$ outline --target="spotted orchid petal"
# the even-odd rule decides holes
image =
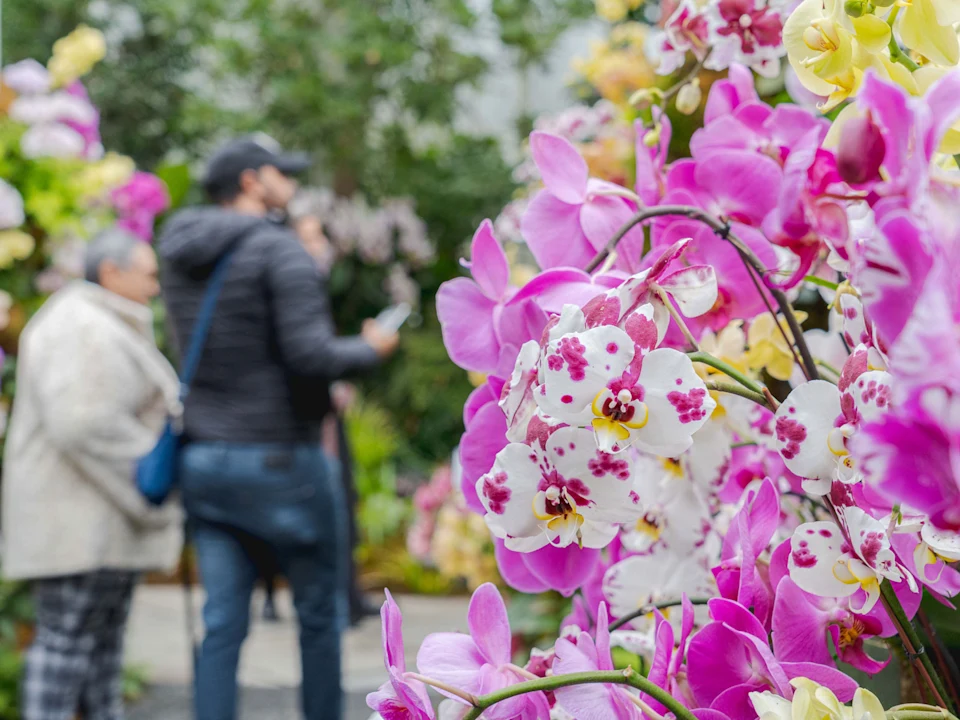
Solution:
[[[632,470],[629,458],[620,458],[598,451],[589,431],[565,426],[550,435],[543,450],[518,443],[510,444],[499,453],[491,471],[477,482],[477,492],[486,511],[487,524],[495,536],[504,539],[507,548],[519,552],[530,552],[551,544],[561,548],[574,543],[584,547],[604,547],[612,540],[618,529],[616,523],[628,520],[638,512],[631,482]]]
[[[644,356],[637,386],[643,388],[643,401],[649,409],[650,420],[645,426],[634,431],[635,439],[639,447],[648,452],[668,457],[676,457],[693,445],[692,437],[706,422],[716,407],[716,401],[706,392],[706,387],[694,369],[692,363],[686,355],[670,348],[660,348]]]
[[[587,426],[595,415],[593,407],[609,391],[607,387],[611,380],[620,377],[634,359],[634,344],[625,331],[615,326],[604,325],[579,333],[569,333],[549,342],[540,358],[540,373],[541,385],[535,393],[536,402],[542,411],[551,416],[573,425]]]
[[[839,511],[848,531],[854,553],[871,572],[878,576],[896,582],[906,579],[909,585],[913,577],[898,562],[883,524],[868,514],[860,507],[848,506]],[[915,583],[910,587],[916,587]]]
[[[522,346],[518,355],[514,369],[508,382],[504,386],[499,401],[499,406],[506,418],[506,437],[512,442],[521,442],[525,440],[529,423],[536,411],[536,403],[534,395],[540,356],[540,345],[532,340]]]
[[[840,393],[836,386],[824,380],[815,380],[803,384],[792,391],[776,412],[776,447],[790,471],[804,478],[822,481],[827,484],[804,483],[805,490],[822,494],[828,491],[837,471],[837,459],[843,450],[842,446],[831,445],[835,421],[842,414]]]
[[[799,588],[814,595],[822,597],[847,597],[857,592],[860,588],[860,582],[848,574],[846,564],[851,558],[849,548],[846,544],[841,530],[834,522],[819,521],[800,525],[796,529],[790,542],[791,550],[788,561],[789,575]]]

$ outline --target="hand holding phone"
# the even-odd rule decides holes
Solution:
[[[389,307],[379,313],[375,321],[386,333],[396,333],[410,317],[412,309],[409,304],[404,302]]]

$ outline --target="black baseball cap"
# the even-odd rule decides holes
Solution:
[[[265,166],[273,166],[286,175],[297,175],[311,166],[310,157],[304,153],[284,152],[275,140],[263,134],[259,134],[229,141],[218,149],[207,162],[203,183],[207,189],[237,185],[241,174],[248,169],[257,170]]]

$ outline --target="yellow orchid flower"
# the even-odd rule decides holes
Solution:
[[[809,90],[818,95],[827,96],[834,92],[835,84],[831,79],[847,72],[853,63],[854,39],[849,17],[844,12],[842,3],[838,0],[804,0],[785,21],[782,35],[788,58],[802,84]]]
[[[900,36],[906,46],[919,53],[936,65],[952,67],[960,63],[960,42],[953,26],[960,21],[960,4],[954,0],[902,0],[898,24]]]
[[[840,703],[832,691],[807,678],[799,677],[789,681],[795,690],[792,700],[788,700],[769,691],[749,693],[750,699],[761,720],[885,720],[886,716],[884,708],[877,697],[871,691],[859,687],[854,694],[852,707]]]
[[[765,313],[752,320],[747,335],[749,348],[744,355],[744,359],[750,369],[759,371],[764,368],[774,379],[787,380],[791,377],[794,365],[794,357],[790,346],[784,338],[784,334],[792,342],[793,336],[785,319],[778,319],[780,329],[769,313]],[[806,319],[806,313],[797,312],[793,314],[799,323]]]
[[[56,41],[53,46],[53,54],[47,65],[54,86],[64,86],[89,72],[96,63],[103,59],[106,53],[106,43],[103,33],[86,25],[81,25],[66,36]]]

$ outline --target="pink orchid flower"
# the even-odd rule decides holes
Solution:
[[[511,663],[512,636],[505,604],[499,592],[493,584],[485,583],[475,591],[469,604],[467,618],[469,634],[450,632],[433,633],[424,640],[417,655],[417,666],[422,675],[473,695],[483,695],[526,680]],[[506,700],[491,707],[483,713],[492,720],[530,720],[549,717],[549,707],[542,692],[525,694]],[[460,703],[466,704],[465,700],[440,689],[441,693]]]
[[[818,125],[811,128],[793,147],[785,161],[783,172],[783,182],[777,204],[763,221],[764,234],[775,244],[791,250],[800,260],[792,274],[775,284],[785,288],[793,288],[808,274],[815,260],[820,256],[824,240],[832,247],[846,246],[849,236],[848,219],[844,206],[828,196],[843,189],[835,187],[841,183],[833,154],[821,149],[820,145],[826,133],[824,126]]]
[[[900,406],[876,421],[865,425],[853,441],[852,448],[861,460],[865,478],[885,495],[927,514],[936,527],[960,531],[960,480],[954,459],[960,454],[960,432],[949,427],[918,402],[914,400]]]
[[[390,678],[376,691],[367,695],[367,705],[382,716],[383,720],[434,720],[434,710],[425,686],[422,682],[405,677],[406,669],[402,632],[402,613],[387,589],[386,600],[381,609],[382,631],[385,664]]]
[[[499,398],[504,382],[491,376],[486,382],[471,393],[464,407],[464,422],[465,430],[458,449],[461,469],[460,485],[467,506],[471,511],[481,514],[485,511],[476,492],[476,481],[489,471],[495,460],[497,453],[508,444],[506,419],[499,405]]]
[[[686,678],[686,669],[685,661],[688,642],[694,628],[694,607],[684,593],[681,600],[682,612],[679,641],[675,643],[675,634],[673,626],[663,616],[659,611],[655,611],[656,618],[655,637],[655,650],[648,677],[651,682],[665,690],[687,707],[695,707],[696,704]],[[650,696],[643,693],[642,697],[649,705],[662,714],[667,714],[667,708]]]
[[[558,703],[567,713],[579,720],[600,720],[612,718],[616,720],[640,720],[643,716],[630,699],[628,691],[619,685],[586,684],[559,688],[554,692]],[[609,671],[614,669],[610,648],[610,638],[606,605],[601,602],[597,611],[596,639],[582,631],[575,641],[559,637],[555,646],[554,675],[594,671]]]
[[[534,594],[555,590],[565,597],[569,597],[586,584],[601,564],[601,554],[599,549],[585,547],[580,549],[575,543],[562,548],[550,545],[531,552],[518,552],[508,549],[502,539],[494,537],[494,552],[501,576],[508,585],[517,591]]]
[[[471,262],[466,264],[474,278],[455,278],[444,283],[438,291],[436,302],[444,343],[452,360],[463,369],[479,372],[495,372],[500,361],[501,349],[499,320],[504,306],[512,293],[509,283],[509,263],[501,245],[494,235],[492,223],[485,219],[474,235],[471,247]]]
[[[721,596],[735,600],[745,607],[752,607],[755,615],[764,626],[768,626],[773,603],[773,595],[758,560],[767,549],[780,523],[781,515],[779,495],[772,481],[767,477],[759,489],[744,505],[732,520],[723,543],[720,565],[712,569]]]
[[[796,677],[808,678],[831,689],[842,702],[850,701],[857,687],[857,682],[836,669],[811,662],[782,662],[775,657],[769,646],[767,634],[762,625],[747,609],[732,601],[724,599],[712,599],[709,605],[712,622],[700,630],[690,641],[687,652],[688,680],[695,699],[699,704],[724,713],[732,720],[755,720],[756,714],[749,700],[749,693],[769,690],[790,700],[794,694],[789,680]]]
[[[877,198],[898,198],[904,207],[914,208],[925,215],[934,226],[951,225],[957,197],[955,188],[941,177],[932,162],[944,136],[960,116],[960,72],[951,72],[933,84],[921,97],[913,98],[899,85],[880,79],[873,71],[867,71],[857,98],[856,108],[861,113],[867,114],[880,129],[884,146],[882,166],[884,180],[878,176],[871,189]]]
[[[636,212],[636,204],[624,197],[626,191],[623,187],[589,177],[587,164],[574,146],[566,138],[538,131],[530,135],[530,151],[546,187],[533,197],[521,221],[521,231],[540,267],[547,269],[561,266],[582,268]],[[642,255],[644,236],[641,228],[633,228],[618,246],[618,267],[631,271]]]
[[[870,674],[876,674],[890,662],[889,656],[884,660],[877,660],[869,656],[864,649],[864,641],[882,634],[883,628],[880,622],[872,616],[853,612],[845,599],[819,597],[802,591],[791,578],[785,578],[778,586],[773,615],[772,636],[776,656],[782,660],[812,662],[822,665],[835,665],[828,641],[828,636],[840,660]]]

